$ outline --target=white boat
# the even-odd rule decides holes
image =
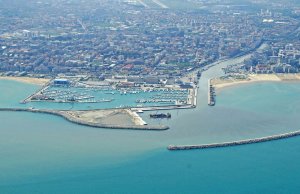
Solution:
[[[138,111],[137,109],[137,113],[143,113],[143,110],[139,109]]]

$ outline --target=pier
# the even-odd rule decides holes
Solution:
[[[214,106],[215,104],[216,99],[215,98],[215,90],[212,84],[211,83],[211,79],[209,79],[208,82],[208,105],[210,106]]]
[[[41,88],[36,91],[36,92],[25,98],[25,99],[20,102],[21,104],[25,104],[31,101],[32,97],[33,97],[37,94],[42,92],[46,90],[49,86],[47,83],[46,85],[45,85]]]
[[[189,93],[187,103],[188,106],[189,104],[191,108],[195,108],[197,104],[197,87],[192,88],[194,89],[189,89]]]
[[[141,118],[137,119],[137,113],[133,119],[134,120],[139,119],[138,120],[139,124],[114,124],[102,123],[98,121],[94,122],[90,121],[94,118],[86,118],[87,117],[89,117],[90,113],[94,111],[111,111],[115,112],[120,111],[124,111],[124,109],[120,110],[121,109],[100,110],[86,111],[76,111],[56,110],[36,109],[32,108],[28,109],[24,108],[0,108],[0,111],[19,112],[23,112],[40,113],[49,114],[63,117],[65,119],[76,124],[86,126],[100,128],[120,129],[141,130],[158,131],[165,130],[169,129],[169,127],[164,125],[145,125],[145,123]],[[78,112],[82,112],[85,114],[85,119],[84,117],[80,117],[78,113]],[[108,116],[110,117],[109,113]]]
[[[47,90],[53,80],[52,78],[50,81],[45,84],[34,93],[30,95],[20,102],[21,104],[25,104],[31,101],[32,97],[33,97],[38,94],[43,92],[43,91]]]
[[[131,110],[126,109],[126,111],[127,111],[129,115],[131,115],[136,125],[143,125],[141,126],[146,125],[148,124],[136,113],[138,112],[129,111]]]
[[[171,151],[178,150],[184,150],[203,149],[214,148],[229,147],[243,145],[250,144],[259,143],[277,140],[288,138],[295,137],[300,135],[300,130],[292,132],[282,134],[264,137],[251,139],[237,141],[218,143],[207,144],[195,145],[170,145],[166,148]]]
[[[196,108],[192,105],[173,105],[169,106],[160,106],[144,107],[134,107],[130,109],[133,111],[153,111],[166,110],[181,109],[187,109]]]

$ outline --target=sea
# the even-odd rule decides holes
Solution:
[[[218,63],[203,73],[199,83],[196,109],[166,111],[172,113],[172,118],[168,120],[150,120],[149,113],[145,112],[140,115],[149,123],[164,124],[169,125],[171,129],[164,131],[143,131],[94,128],[76,125],[65,120],[61,117],[43,114],[19,112],[0,112],[0,194],[96,194],[108,193],[125,194],[130,193],[157,194],[242,193],[299,193],[300,167],[300,137],[249,145],[212,149],[184,151],[167,151],[167,145],[200,144],[222,142],[266,136],[292,131],[299,130],[300,126],[300,83],[294,82],[266,82],[238,85],[218,91],[216,99],[216,106],[210,108],[207,104],[207,79],[223,74],[221,68],[227,65],[241,62],[249,55]],[[39,88],[38,86],[12,81],[0,80],[0,107],[23,107],[32,105],[23,105],[18,102]],[[47,109],[56,108],[57,105],[48,104]]]

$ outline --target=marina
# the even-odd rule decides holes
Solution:
[[[188,89],[173,87],[141,87],[119,88],[112,85],[110,86],[92,86],[73,81],[68,84],[63,85],[53,84],[53,81],[45,85],[40,89],[35,92],[21,102],[23,104],[32,104],[35,106],[39,107],[39,103],[53,103],[78,104],[82,103],[87,104],[92,103],[94,107],[100,108],[130,108],[153,107],[168,107],[173,106],[176,108],[189,106],[193,109],[196,105],[196,88]]]

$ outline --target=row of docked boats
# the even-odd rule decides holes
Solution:
[[[136,103],[174,103],[178,100],[170,99],[138,99],[137,98]]]
[[[151,114],[149,115],[151,119],[152,118],[157,119],[162,118],[166,118],[170,119],[171,118],[171,114],[169,113],[164,114],[166,113],[157,113],[155,114]]]

